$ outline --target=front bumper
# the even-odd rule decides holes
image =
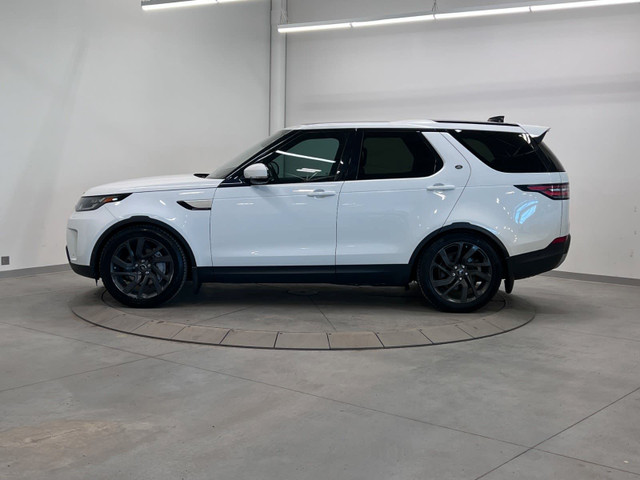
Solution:
[[[68,260],[72,270],[80,275],[96,279],[99,275],[92,261],[92,256],[95,246],[103,232],[117,221],[115,216],[111,214],[107,205],[105,205],[95,210],[82,212],[73,212],[69,218],[67,223],[66,236],[66,251]]]
[[[508,269],[511,277],[516,280],[529,277],[555,269],[563,263],[568,253],[571,237],[569,234],[565,242],[555,244],[553,243],[544,249],[511,257],[507,260],[508,264]]]
[[[93,269],[89,266],[81,265],[73,263],[70,258],[68,248],[65,248],[66,253],[69,264],[71,268],[75,273],[88,278],[97,279],[96,275],[94,274]]]

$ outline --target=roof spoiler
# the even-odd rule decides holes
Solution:
[[[550,127],[527,125],[520,125],[531,137],[537,144],[540,144],[550,129]],[[495,116],[489,118],[487,122],[494,123],[504,123],[505,116]]]
[[[521,125],[522,128],[530,135],[532,139],[536,144],[540,144],[550,129],[550,127],[539,126],[529,125]]]

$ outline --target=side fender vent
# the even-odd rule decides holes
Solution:
[[[198,200],[178,201],[177,203],[184,208],[190,210],[211,210],[212,204],[212,199],[202,199]]]

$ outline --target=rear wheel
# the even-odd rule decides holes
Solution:
[[[183,250],[175,239],[161,229],[153,226],[138,226],[124,229],[109,239],[103,250],[100,261],[100,274],[109,293],[117,300],[126,305],[136,307],[153,307],[169,300],[175,296],[185,283],[187,270],[186,256]]]
[[[487,304],[496,293],[500,285],[502,275],[500,258],[490,243],[479,237],[465,233],[448,235],[436,241],[425,250],[418,265],[417,280],[423,294],[437,309],[453,312],[471,312]]]

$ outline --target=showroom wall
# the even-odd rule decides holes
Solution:
[[[503,114],[512,121],[553,127],[546,141],[561,159],[571,176],[571,227],[573,238],[569,257],[559,270],[574,272],[640,278],[640,222],[638,181],[640,174],[637,138],[640,122],[640,5],[624,6],[410,24],[339,31],[288,34],[286,125],[323,121],[423,118],[485,120],[490,116]],[[429,10],[433,2],[420,0],[353,0],[346,2],[338,0],[289,0],[289,22],[302,22]],[[438,0],[439,11],[505,2],[461,0]]]
[[[154,12],[142,12],[139,0],[2,0],[0,10],[0,256],[11,256],[11,264],[0,268],[5,270],[65,263],[65,222],[79,196],[92,185],[141,176],[208,171],[269,133],[269,1],[263,0]]]

